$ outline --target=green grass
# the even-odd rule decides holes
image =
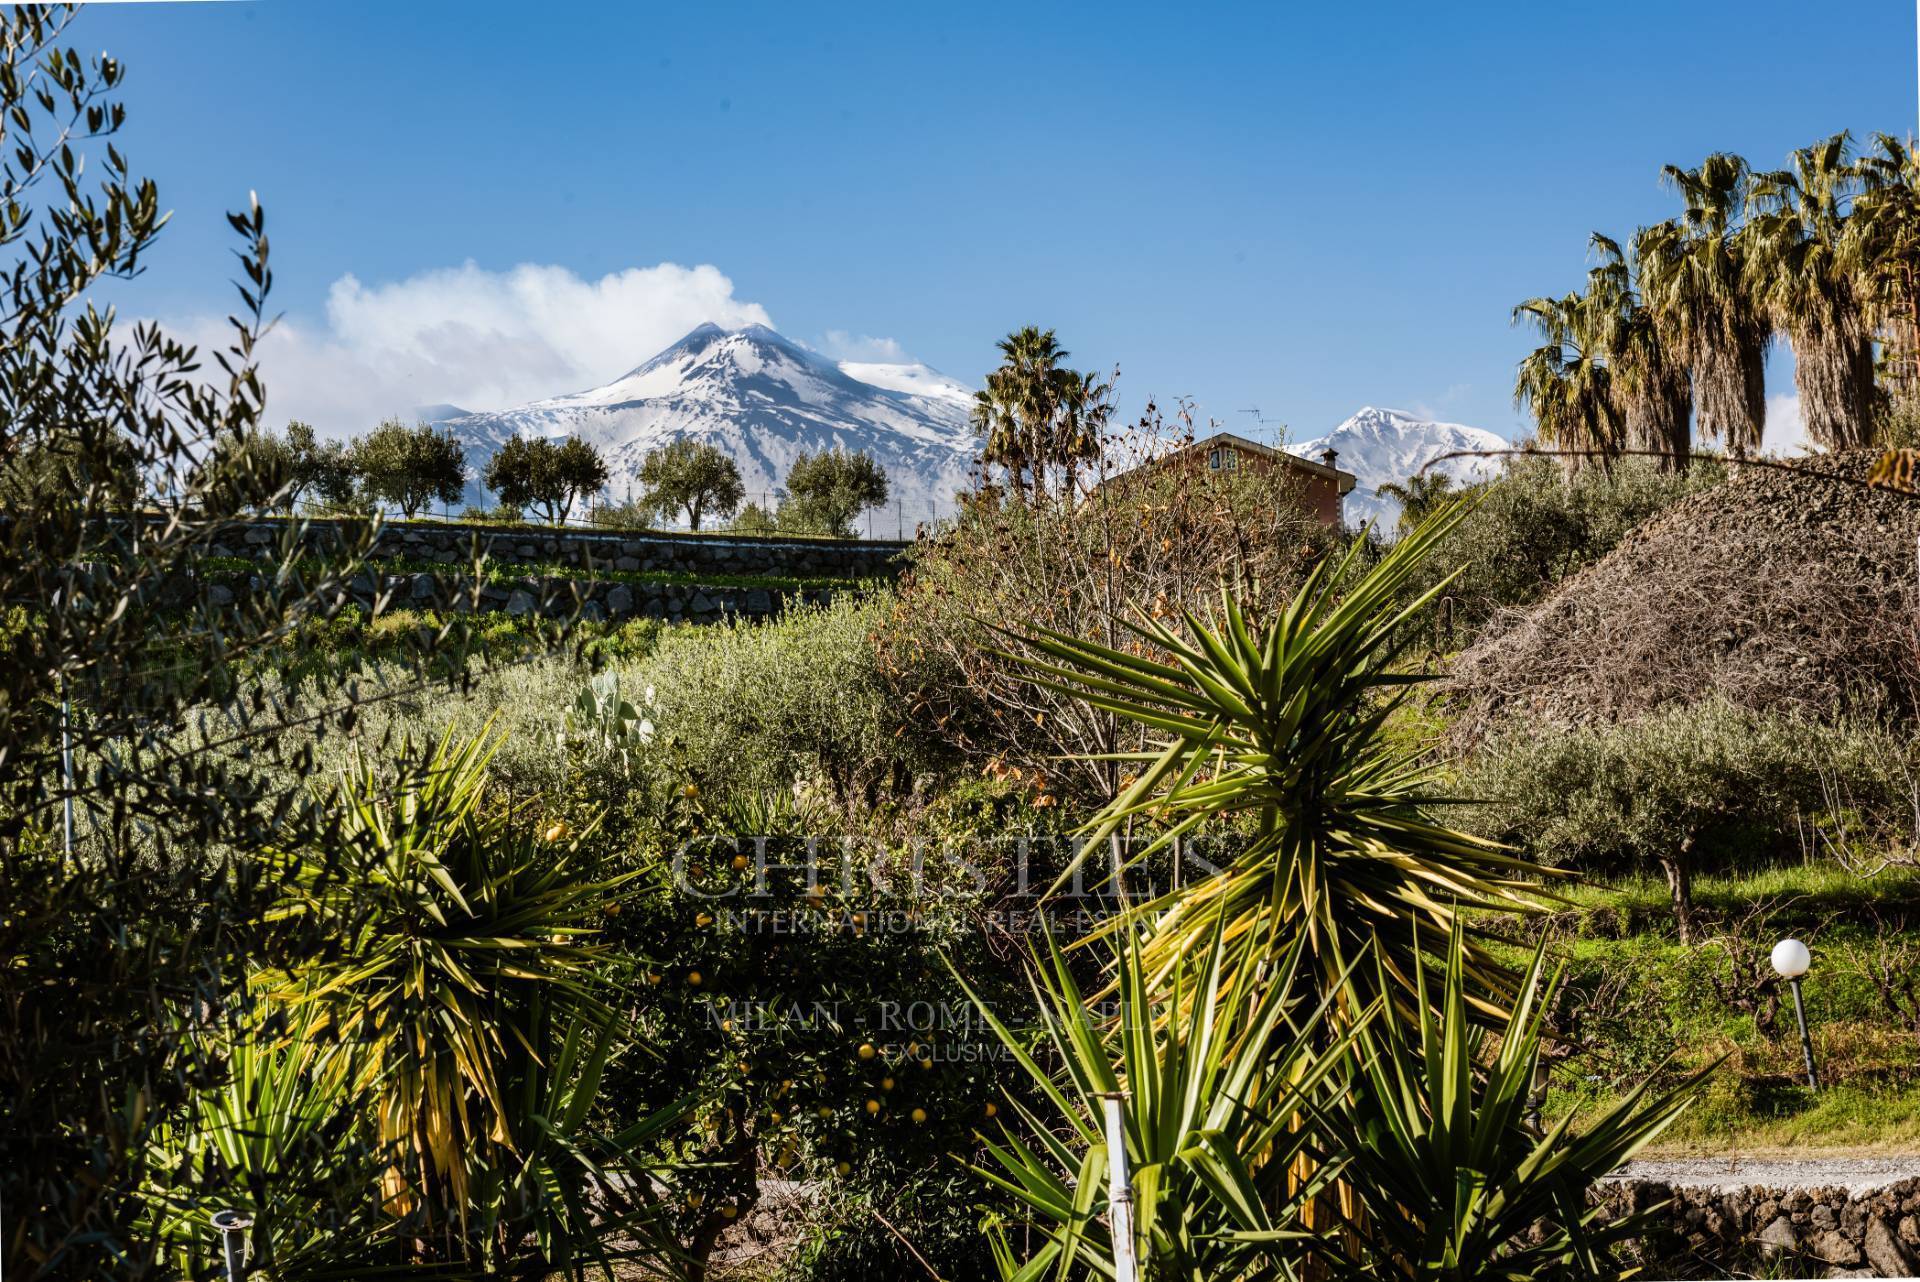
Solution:
[[[1920,969],[1920,869],[1893,869],[1866,879],[1835,865],[1815,863],[1699,879],[1694,888],[1702,940],[1685,948],[1676,941],[1665,883],[1637,880],[1611,886],[1583,884],[1564,891],[1568,905],[1547,923],[1567,969],[1562,1011],[1581,1047],[1556,1066],[1547,1106],[1551,1114],[1590,1115],[1648,1076],[1668,1082],[1720,1058],[1704,1097],[1660,1143],[1656,1152],[1689,1153],[1819,1148],[1920,1150],[1920,1014],[1890,1007],[1872,979],[1874,968],[1888,964],[1897,977]],[[1772,975],[1766,956],[1775,940],[1789,935],[1808,941],[1815,957],[1803,987],[1822,1090],[1807,1089],[1789,993],[1776,981],[1779,1005],[1772,1008],[1758,985]],[[1526,946],[1516,938],[1509,954],[1517,959]]]

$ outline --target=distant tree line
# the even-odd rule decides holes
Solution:
[[[835,449],[799,453],[789,468],[783,502],[765,505],[748,501],[738,466],[729,455],[708,443],[683,438],[650,451],[641,464],[642,496],[602,515],[613,523],[648,526],[657,520],[684,520],[693,531],[714,518],[729,522],[731,530],[753,534],[793,533],[853,537],[860,514],[887,503],[890,491],[886,471],[871,454]]]

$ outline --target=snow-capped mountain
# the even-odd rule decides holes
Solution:
[[[922,364],[836,363],[760,325],[731,330],[705,323],[659,354],[606,385],[497,412],[461,414],[439,421],[464,443],[471,475],[470,501],[481,501],[477,479],[498,447],[515,436],[556,438],[576,434],[600,448],[612,474],[607,491],[617,499],[642,492],[638,472],[648,452],[675,439],[691,438],[714,445],[736,461],[749,500],[760,502],[781,491],[796,455],[836,447],[873,454],[888,474],[891,501],[910,535],[916,521],[952,511],[955,492],[966,487],[977,447],[969,421],[972,392]]]
[[[1355,529],[1373,520],[1382,533],[1391,537],[1401,508],[1396,500],[1376,493],[1380,485],[1404,483],[1427,462],[1454,451],[1508,449],[1511,443],[1491,431],[1468,426],[1427,420],[1405,412],[1366,406],[1321,438],[1288,446],[1293,453],[1315,460],[1329,447],[1337,452],[1337,466],[1356,475],[1357,486],[1345,499],[1346,523]],[[1454,459],[1437,465],[1433,470],[1447,473],[1459,483],[1488,479],[1500,472],[1503,459],[1482,457]]]

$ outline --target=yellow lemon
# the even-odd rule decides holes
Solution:
[[[893,1077],[887,1076],[881,1080],[880,1086],[883,1091],[891,1091],[895,1083]]]
[[[738,1213],[738,1207],[732,1204],[727,1204],[721,1208],[721,1213],[724,1219],[734,1219]]]
[[[570,835],[570,828],[564,820],[555,822],[546,829],[544,836],[545,841],[549,843],[555,843],[566,840]]]
[[[990,1101],[985,1104],[984,1112],[986,1117],[991,1118],[997,1115],[997,1105]]]
[[[866,1112],[870,1115],[876,1115],[880,1110],[880,1104],[878,1100],[874,1099],[868,1099],[864,1105]]]
[[[835,1170],[838,1175],[845,1176],[849,1174],[851,1170],[850,1162],[841,1161],[835,1164]]]
[[[781,1124],[784,1119],[782,1114],[777,1111],[772,1111],[769,1116],[769,1121],[770,1125],[777,1126]]]
[[[662,982],[663,977],[660,973],[649,971],[646,977],[648,985],[656,985]]]
[[[934,1066],[934,1060],[930,1057],[922,1057],[919,1062],[923,1070],[931,1070]]]
[[[703,978],[699,970],[689,971],[687,982],[693,986],[699,986],[702,982]]]
[[[683,797],[690,799],[696,798],[700,793],[697,787],[693,782],[688,782],[681,790]]]
[[[919,1124],[923,1124],[927,1121],[928,1115],[925,1109],[916,1107],[911,1113],[911,1117],[914,1123]]]
[[[699,927],[705,927],[711,925],[714,919],[711,914],[703,912],[696,916],[696,925]]]
[[[831,1118],[833,1114],[831,1108],[826,1106],[820,1106],[817,1111],[817,1115],[823,1120]]]
[[[750,861],[746,855],[742,854],[735,856],[732,861],[732,867],[737,871],[742,871],[749,867]]]
[[[877,1052],[871,1043],[862,1043],[858,1049],[858,1054],[861,1059],[866,1060],[870,1060],[874,1058]]]

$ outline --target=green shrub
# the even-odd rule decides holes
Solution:
[[[1483,748],[1467,763],[1461,795],[1488,799],[1475,822],[1488,835],[1515,845],[1540,862],[1599,875],[1658,872],[1667,879],[1683,941],[1692,937],[1690,878],[1697,872],[1762,865],[1794,855],[1816,841],[1873,841],[1911,817],[1906,744],[1874,727],[1823,724],[1754,713],[1717,700],[1670,710],[1635,722],[1534,735],[1520,731]]]
[[[794,608],[772,622],[741,621],[668,633],[655,655],[630,673],[635,688],[654,686],[659,715],[654,719],[680,769],[701,787],[731,793],[786,790],[802,779],[823,783],[837,799],[874,801],[884,794],[906,792],[919,772],[939,765],[944,755],[932,738],[916,734],[877,660],[872,634],[890,608],[888,596],[856,601],[839,596],[830,606]]]

